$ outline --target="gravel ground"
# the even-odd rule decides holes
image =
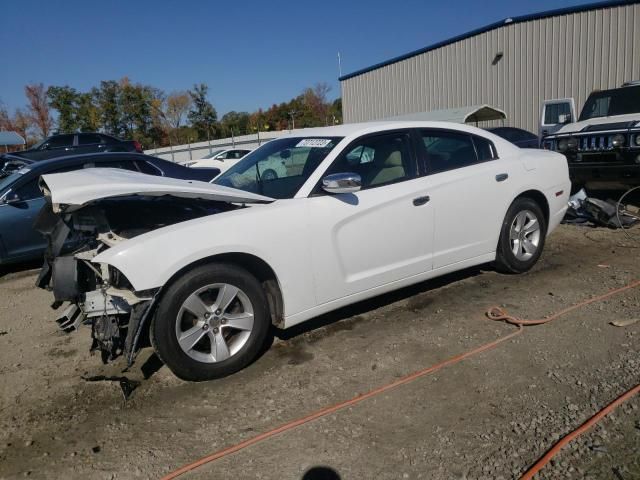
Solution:
[[[175,378],[146,348],[132,370],[123,374],[123,362],[102,366],[98,355],[89,355],[89,328],[68,336],[56,331],[49,293],[32,288],[37,271],[24,266],[0,277],[0,478],[89,478],[106,479],[155,478],[197,458],[335,402],[342,401],[513,331],[511,326],[488,321],[483,314],[490,305],[501,305],[511,313],[527,318],[539,318],[588,297],[640,278],[640,250],[619,231],[563,226],[550,237],[544,255],[533,271],[521,276],[502,276],[488,269],[470,269],[334,312],[286,333],[254,364],[236,375],[217,381],[190,385]],[[190,479],[221,478],[300,479],[309,468],[320,465],[331,467],[344,479],[504,479],[517,478],[555,442],[622,393],[640,382],[640,322],[623,328],[610,325],[610,320],[631,320],[640,317],[640,287],[569,314],[550,324],[531,328],[497,348],[205,466],[185,476]],[[640,479],[640,398],[636,397],[571,445],[540,473],[540,478]],[[141,384],[125,402],[118,380],[88,381],[84,379],[124,377]]]

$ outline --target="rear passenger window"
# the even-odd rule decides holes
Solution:
[[[488,140],[484,138],[475,136],[474,135],[473,139],[476,148],[478,159],[481,162],[492,160],[497,158],[497,156],[494,145]]]
[[[103,139],[100,135],[90,134],[82,134],[78,136],[78,141],[79,145],[87,145],[104,143]]]
[[[461,134],[450,132],[445,132],[423,131],[422,138],[426,150],[429,169],[430,173],[436,173],[460,168],[478,163],[475,148],[471,136],[466,134]]]

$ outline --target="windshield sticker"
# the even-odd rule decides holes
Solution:
[[[322,148],[327,147],[331,143],[331,139],[302,139],[295,147],[301,147]]]

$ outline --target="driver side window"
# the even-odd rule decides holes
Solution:
[[[361,176],[362,189],[371,188],[390,184],[409,179],[416,175],[410,148],[410,138],[408,133],[396,133],[372,136],[365,138],[350,145],[347,149],[328,170],[326,175],[338,173],[355,173]]]
[[[42,145],[41,149],[53,149],[64,148],[73,146],[74,135],[59,135],[49,139],[46,143]]]

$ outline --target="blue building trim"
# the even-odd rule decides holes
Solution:
[[[451,44],[504,26],[519,23],[551,17],[599,9],[635,4],[640,3],[640,0],[611,0],[594,3],[558,9],[515,17],[511,17],[448,39],[388,60],[373,65],[339,77],[339,81],[343,81],[404,60]]]

